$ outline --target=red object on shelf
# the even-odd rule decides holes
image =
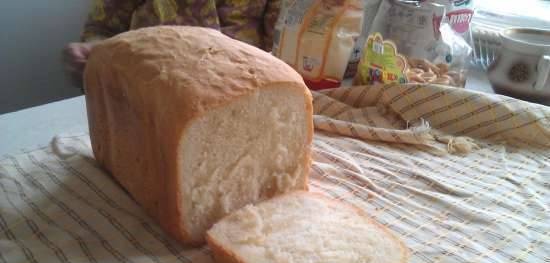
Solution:
[[[340,87],[341,83],[340,81],[330,79],[314,80],[309,80],[304,78],[304,81],[308,88],[312,90],[319,90],[335,88]]]

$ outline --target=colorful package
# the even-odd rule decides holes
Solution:
[[[469,28],[473,13],[472,1],[456,0],[427,0],[423,1],[383,0],[379,8],[366,41],[355,82],[357,84],[390,83],[433,83],[461,87],[465,86],[465,76],[471,50],[464,37]]]
[[[281,11],[275,29],[274,45],[272,53],[290,65],[302,75],[307,85],[312,89],[320,89],[331,88],[340,86],[343,80],[355,75],[360,58],[360,54],[369,26],[375,17],[380,0],[283,0]]]

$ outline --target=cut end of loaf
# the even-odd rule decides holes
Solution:
[[[310,159],[309,152],[311,139],[307,96],[299,89],[282,86],[275,86],[256,91],[208,113],[194,121],[187,129],[181,141],[180,150],[181,157],[180,165],[182,202],[184,227],[193,241],[199,242],[204,241],[205,232],[217,221],[229,213],[248,204],[257,202],[278,194],[307,187],[307,176]]]
[[[300,263],[304,262],[331,263],[335,262],[342,263],[401,263],[407,261],[408,253],[404,245],[382,226],[377,224],[357,209],[334,201],[320,195],[300,191],[283,195],[256,205],[250,205],[231,214],[215,224],[207,234],[207,239],[217,263],[231,263],[235,262],[244,263],[260,262],[267,263]]]

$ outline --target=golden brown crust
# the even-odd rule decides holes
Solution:
[[[304,163],[303,167],[305,168],[304,185],[305,186],[303,190],[308,191],[309,189],[309,177],[312,161],[311,151],[313,140],[314,128],[313,119],[312,119],[306,123],[308,124],[307,130],[308,134],[307,135],[307,142],[305,146],[309,148],[303,152],[307,153],[304,157]],[[306,116],[313,116],[313,103],[306,103]],[[312,96],[307,87],[306,98],[307,101],[312,102]]]
[[[90,133],[94,155],[100,164],[110,172],[116,179],[172,237],[187,244],[200,245],[204,240],[191,240],[182,219],[182,194],[180,190],[178,147],[186,126],[194,119],[217,107],[221,107],[239,97],[249,94],[259,88],[268,88],[282,84],[302,90],[310,100],[311,95],[299,75],[289,66],[264,51],[230,38],[215,30],[195,27],[173,26],[159,26],[130,31],[106,40],[95,46],[88,61],[84,76]],[[312,122],[309,133],[310,145],[313,132]],[[310,102],[307,111],[312,112]]]

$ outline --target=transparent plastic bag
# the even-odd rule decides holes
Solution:
[[[473,14],[472,1],[429,0],[421,1],[383,0],[369,32],[355,80],[355,84],[392,83],[431,83],[461,87],[465,86],[465,76],[468,66],[471,49],[464,37],[468,31]]]
[[[309,0],[297,1],[283,0],[281,11],[275,27],[274,45],[271,53],[289,64],[301,74],[310,89],[321,89],[339,87],[345,78],[354,76],[359,62],[362,44],[358,45],[365,36],[377,10],[380,0]]]

